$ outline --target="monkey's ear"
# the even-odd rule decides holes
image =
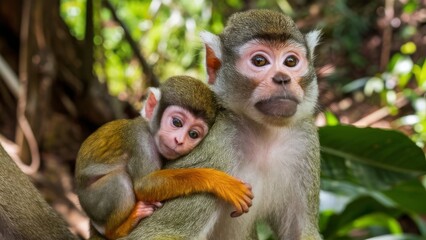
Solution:
[[[143,109],[142,107],[141,113],[142,117],[143,117],[149,121],[152,120],[153,115],[157,105],[161,97],[161,93],[159,89],[157,88],[150,87],[148,90],[149,91],[147,99],[144,104]]]
[[[314,50],[317,45],[318,44],[321,33],[321,31],[319,30],[315,30],[306,34],[305,36],[308,48],[312,58],[314,54]]]
[[[206,53],[206,62],[205,62],[207,70],[208,78],[208,83],[213,85],[216,79],[217,72],[221,66],[222,57],[221,48],[221,44],[220,39],[218,36],[206,31],[200,33],[200,35],[205,45]]]

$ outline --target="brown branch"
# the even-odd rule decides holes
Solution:
[[[390,111],[389,107],[385,106],[369,114],[361,119],[360,119],[353,123],[352,124],[359,127],[363,127],[370,126],[375,123],[390,115],[391,111]],[[407,105],[410,101],[402,94],[404,93],[397,93],[397,98],[394,104],[396,108],[400,109]],[[419,88],[415,89],[414,88],[414,92],[420,96],[420,95],[424,94],[424,91],[423,91]]]
[[[93,12],[93,1],[88,0],[90,1],[86,1],[86,15],[85,34],[84,43],[85,49],[83,53],[83,81],[89,85],[93,76],[92,69],[93,71],[93,41],[94,35]]]
[[[391,47],[392,39],[392,31],[391,20],[393,19],[394,15],[394,0],[386,0],[385,3],[385,7],[384,26],[382,41],[382,48],[380,62],[380,70],[383,71],[385,70],[389,60],[390,56]]]
[[[27,105],[28,79],[28,73],[29,69],[28,65],[29,61],[29,44],[28,40],[29,36],[31,16],[32,0],[25,0],[23,3],[23,7],[21,27],[21,37],[19,63],[19,73],[20,85],[21,87],[18,96],[17,118],[20,129],[17,134],[22,131],[24,137],[26,138],[31,155],[32,162],[29,166],[25,165],[22,161],[17,163],[24,172],[29,174],[33,173],[37,171],[40,165],[40,154],[38,148],[38,144],[27,118],[25,114]],[[23,138],[20,146],[21,157],[26,147],[24,143]]]
[[[139,61],[142,66],[144,74],[146,75],[147,79],[147,84],[148,86],[157,87],[159,86],[159,82],[157,78],[153,72],[152,67],[150,66],[142,55],[140,50],[136,43],[131,36],[130,32],[129,31],[123,22],[118,17],[114,8],[108,0],[103,0],[104,5],[110,10],[113,17],[116,22],[121,26],[124,31],[126,40],[127,40],[131,47],[135,55]]]
[[[5,59],[3,58],[1,54],[0,55],[0,75],[1,75],[10,91],[13,95],[13,96],[18,97],[19,90],[20,86],[19,87],[19,82],[18,78],[15,73],[12,69],[7,63]]]

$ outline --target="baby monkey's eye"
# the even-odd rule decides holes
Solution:
[[[295,67],[297,65],[299,61],[297,57],[293,55],[291,55],[287,57],[284,61],[284,65],[288,66],[289,67]]]
[[[264,56],[260,55],[256,55],[251,58],[251,61],[254,66],[261,67],[266,65],[270,63],[268,61]]]
[[[172,119],[172,123],[174,126],[179,128],[183,126],[183,124],[181,120],[179,118],[173,117]]]
[[[189,137],[193,139],[195,139],[199,138],[200,134],[195,130],[190,130],[188,133]]]

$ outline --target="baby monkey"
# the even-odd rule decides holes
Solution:
[[[251,205],[253,196],[249,185],[218,170],[205,168],[171,169],[161,169],[161,159],[168,160],[174,160],[187,154],[199,144],[206,135],[215,121],[217,106],[215,96],[208,86],[196,79],[186,76],[177,76],[169,79],[161,85],[159,93],[150,93],[141,114],[146,118],[139,117],[131,120],[116,120],[102,126],[84,141],[77,156],[76,169],[76,189],[81,205],[91,220],[92,226],[100,233],[110,240],[125,236],[138,224],[140,220],[152,214],[156,207],[162,206],[159,202],[193,193],[208,192],[234,205],[236,209],[230,216],[235,217],[247,212]]]

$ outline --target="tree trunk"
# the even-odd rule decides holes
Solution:
[[[75,211],[82,216],[80,210],[76,208],[76,198],[73,192],[73,168],[78,149],[85,138],[102,124],[115,119],[132,117],[136,116],[136,111],[126,103],[122,103],[108,93],[107,87],[96,79],[92,71],[93,55],[93,30],[88,32],[87,41],[82,42],[73,37],[60,15],[59,0],[18,0],[14,1],[0,1],[0,57],[5,60],[0,69],[0,144],[5,145],[5,138],[17,144],[8,144],[12,151],[18,152],[21,160],[28,166],[37,187],[45,196],[49,196],[48,203],[55,205],[64,203],[67,209],[64,213],[69,216],[71,211]],[[3,69],[11,69],[12,76],[5,75]],[[12,84],[19,84],[17,92],[12,88]],[[88,31],[93,21],[87,21]],[[40,164],[35,163],[40,155]],[[92,15],[88,14],[90,20]]]

